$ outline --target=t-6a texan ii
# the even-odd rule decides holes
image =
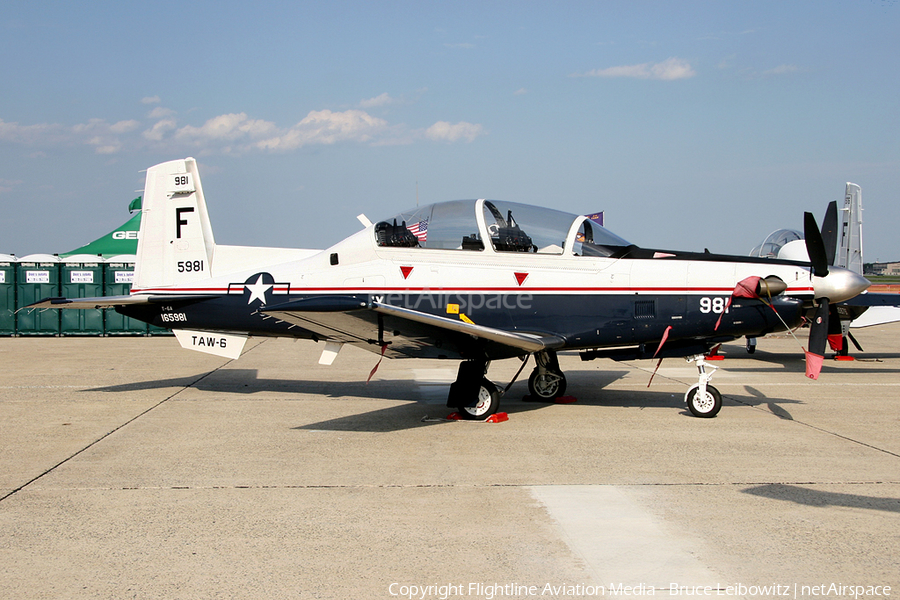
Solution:
[[[828,329],[829,303],[846,301],[865,290],[870,282],[852,271],[830,266],[814,218],[807,213],[806,240],[809,262],[639,248],[585,217],[536,206],[484,199],[447,201],[417,208],[372,223],[360,214],[364,229],[324,250],[294,250],[216,245],[195,159],[190,158],[158,164],[147,171],[133,288],[128,296],[74,299],[52,298],[32,305],[43,308],[113,307],[119,313],[174,330],[183,347],[238,358],[248,336],[277,336],[309,339],[325,344],[321,362],[330,364],[343,344],[351,344],[390,358],[436,358],[461,361],[456,381],[450,386],[448,404],[468,419],[485,419],[498,410],[501,391],[486,377],[490,361],[534,355],[536,364],[529,378],[529,392],[540,399],[553,399],[564,393],[567,382],[557,359],[557,351],[578,351],[585,360],[684,357],[697,362],[700,380],[684,394],[690,412],[701,417],[713,417],[721,407],[721,395],[711,384],[703,356],[720,343],[797,327],[806,319],[812,321],[806,374],[818,377]]]

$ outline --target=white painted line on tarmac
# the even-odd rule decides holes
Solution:
[[[689,536],[677,531],[641,506],[622,487],[595,485],[553,485],[529,487],[532,496],[543,504],[560,529],[562,537],[574,554],[581,559],[594,584],[608,586],[641,586],[667,591],[673,583],[682,586],[710,586],[714,589],[727,580],[702,564],[697,558]]]

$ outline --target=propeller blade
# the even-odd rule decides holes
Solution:
[[[806,376],[812,379],[817,379],[821,370],[824,359],[825,350],[828,334],[829,310],[829,303],[827,299],[822,299],[816,311],[814,319],[810,326],[809,349],[806,353]]]
[[[828,266],[828,259],[825,245],[822,234],[819,229],[814,216],[808,212],[804,212],[804,234],[807,251],[814,271],[814,275],[818,277],[826,277],[829,271]]]
[[[824,243],[828,265],[833,267],[837,248],[837,235],[838,221],[837,202],[832,200],[828,205],[821,229],[821,234]]]
[[[847,331],[847,336],[857,349],[858,351],[863,352],[864,352],[863,348],[861,346],[855,338],[850,331]]]
[[[829,312],[829,319],[827,327],[828,336],[827,337],[830,348],[834,351],[840,353],[845,350],[844,345],[843,329],[838,310],[837,305],[830,305]]]

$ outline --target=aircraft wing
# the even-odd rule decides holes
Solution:
[[[868,292],[868,291],[848,300],[842,303],[852,306],[864,306],[868,307],[885,306],[900,306],[900,294],[896,293],[890,293]]]
[[[380,352],[385,344],[384,354],[391,357],[465,358],[488,355],[493,358],[507,357],[562,347],[566,341],[560,336],[504,330],[470,323],[424,312],[348,296],[309,298],[261,309],[263,313],[312,331],[326,340],[357,345],[373,352]]]
[[[888,293],[866,292],[843,303],[846,311],[851,316],[850,328],[859,328],[880,325],[900,321],[900,294],[894,293]]]
[[[565,340],[559,336],[514,332],[487,327],[404,308],[384,304],[374,303],[373,310],[380,313],[460,333],[514,347],[531,353],[543,350],[559,348],[565,344]]]

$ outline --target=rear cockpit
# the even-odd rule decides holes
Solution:
[[[761,244],[757,246],[750,252],[750,256],[754,257],[773,258],[780,258],[781,249],[792,242],[800,241],[804,239],[802,234],[798,231],[789,229],[779,229],[770,234]]]

